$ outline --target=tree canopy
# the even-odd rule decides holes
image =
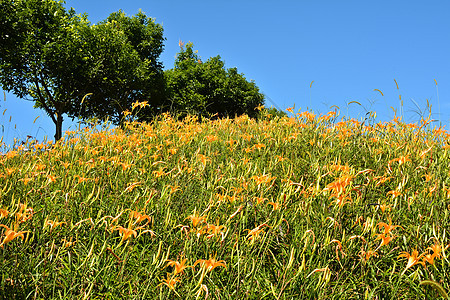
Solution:
[[[158,59],[163,50],[163,28],[152,19],[148,17],[141,11],[133,17],[127,17],[124,12],[118,11],[110,15],[106,20],[90,27],[90,31],[85,34],[86,42],[91,48],[86,59],[90,62],[92,68],[88,74],[86,92],[92,93],[87,100],[89,103],[81,109],[80,116],[86,118],[95,117],[104,119],[108,117],[113,123],[118,124],[123,120],[123,111],[130,110],[134,101],[147,100],[150,106],[145,111],[146,115],[157,111],[164,99],[164,78],[162,68],[162,64]]]
[[[0,28],[2,45],[0,49],[0,82],[4,90],[12,92],[18,97],[35,101],[35,106],[44,109],[56,126],[55,139],[61,138],[63,114],[68,113],[80,95],[78,89],[80,77],[78,75],[86,72],[86,66],[83,62],[82,41],[79,36],[80,28],[89,26],[85,16],[76,15],[73,10],[66,11],[61,2],[46,0],[31,0],[23,1],[1,0]]]
[[[177,55],[174,68],[165,71],[167,94],[172,109],[178,112],[182,111],[205,116],[209,116],[217,114],[219,117],[240,115],[245,113],[251,117],[255,117],[259,113],[255,108],[263,104],[264,100],[264,95],[260,93],[258,88],[253,81],[247,81],[243,74],[238,73],[236,68],[225,69],[225,65],[220,56],[209,58],[206,62],[202,62],[196,51],[194,51],[192,42],[185,45],[180,41],[180,51]]]
[[[150,109],[155,110],[164,99],[164,84],[162,64],[157,60],[163,49],[163,28],[141,11],[136,16],[128,17],[121,11],[112,14],[105,20],[94,26],[89,22],[86,15],[77,15],[73,9],[65,10],[63,1],[45,0],[1,0],[0,5],[0,40],[3,44],[0,48],[0,83],[3,89],[13,93],[20,98],[28,99],[35,102],[35,107],[41,108],[49,115],[56,127],[55,140],[61,139],[62,133],[63,113],[72,118],[84,118],[95,117],[104,119],[108,117],[115,123],[119,123],[124,110],[131,109],[132,103],[138,100],[150,100]],[[87,94],[91,95],[82,103]]]

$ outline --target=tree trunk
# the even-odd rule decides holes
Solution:
[[[56,123],[55,122],[56,128],[56,132],[54,136],[55,138],[55,142],[61,139],[62,137],[62,128],[63,118],[61,114],[57,114]]]

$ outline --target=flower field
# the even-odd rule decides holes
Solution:
[[[167,114],[149,124],[126,122],[122,129],[93,126],[68,133],[56,144],[30,142],[0,156],[0,298],[9,299],[378,299],[446,299],[450,290],[450,217],[450,194],[449,133],[425,118],[417,124],[405,124],[398,117],[389,122],[376,122],[372,114],[364,120],[342,119],[334,112],[317,116],[311,112],[298,112],[282,118],[263,115],[258,121],[242,115],[234,119],[200,120],[190,116],[180,121]]]

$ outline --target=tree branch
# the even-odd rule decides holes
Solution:
[[[45,99],[41,93],[39,86],[39,81],[36,73],[34,80],[36,87],[36,91],[43,107],[44,109],[51,118],[55,125],[56,123],[57,125],[57,121],[52,111],[47,105],[45,102]]]
[[[57,114],[58,112],[58,110],[56,106],[57,103],[54,100],[54,99],[47,86],[44,79],[43,80],[42,75],[43,74],[39,73],[40,77],[40,80],[41,84],[44,88],[49,98],[49,100],[53,106],[54,107],[55,107]]]

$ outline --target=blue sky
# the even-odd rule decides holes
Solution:
[[[274,105],[283,110],[295,104],[295,108],[305,110],[309,108],[318,113],[327,113],[333,104],[341,108],[341,116],[360,118],[369,110],[376,111],[380,121],[393,119],[392,107],[400,114],[399,93],[402,97],[405,121],[414,122],[420,119],[419,112],[427,109],[427,98],[432,107],[433,118],[450,128],[450,19],[448,15],[450,4],[449,0],[433,1],[288,1],[242,0],[212,1],[167,1],[67,0],[66,8],[73,7],[77,13],[87,13],[92,24],[103,20],[111,13],[120,9],[129,15],[136,14],[140,8],[164,27],[165,49],[160,58],[166,68],[172,68],[176,54],[179,50],[178,40],[193,42],[203,60],[220,54],[227,67],[235,67],[249,79],[254,80],[258,87],[272,100],[266,102],[268,106]],[[6,101],[0,100],[1,110],[8,109],[0,118],[1,133],[8,144],[13,138],[26,139],[27,134],[41,140],[46,136],[53,140],[54,126],[45,112],[33,108],[33,104],[7,93]],[[76,126],[66,118],[63,128],[67,130]],[[354,104],[346,105],[353,100],[363,105]],[[394,78],[398,82],[399,90],[397,90]],[[383,95],[373,89],[380,89]]]

